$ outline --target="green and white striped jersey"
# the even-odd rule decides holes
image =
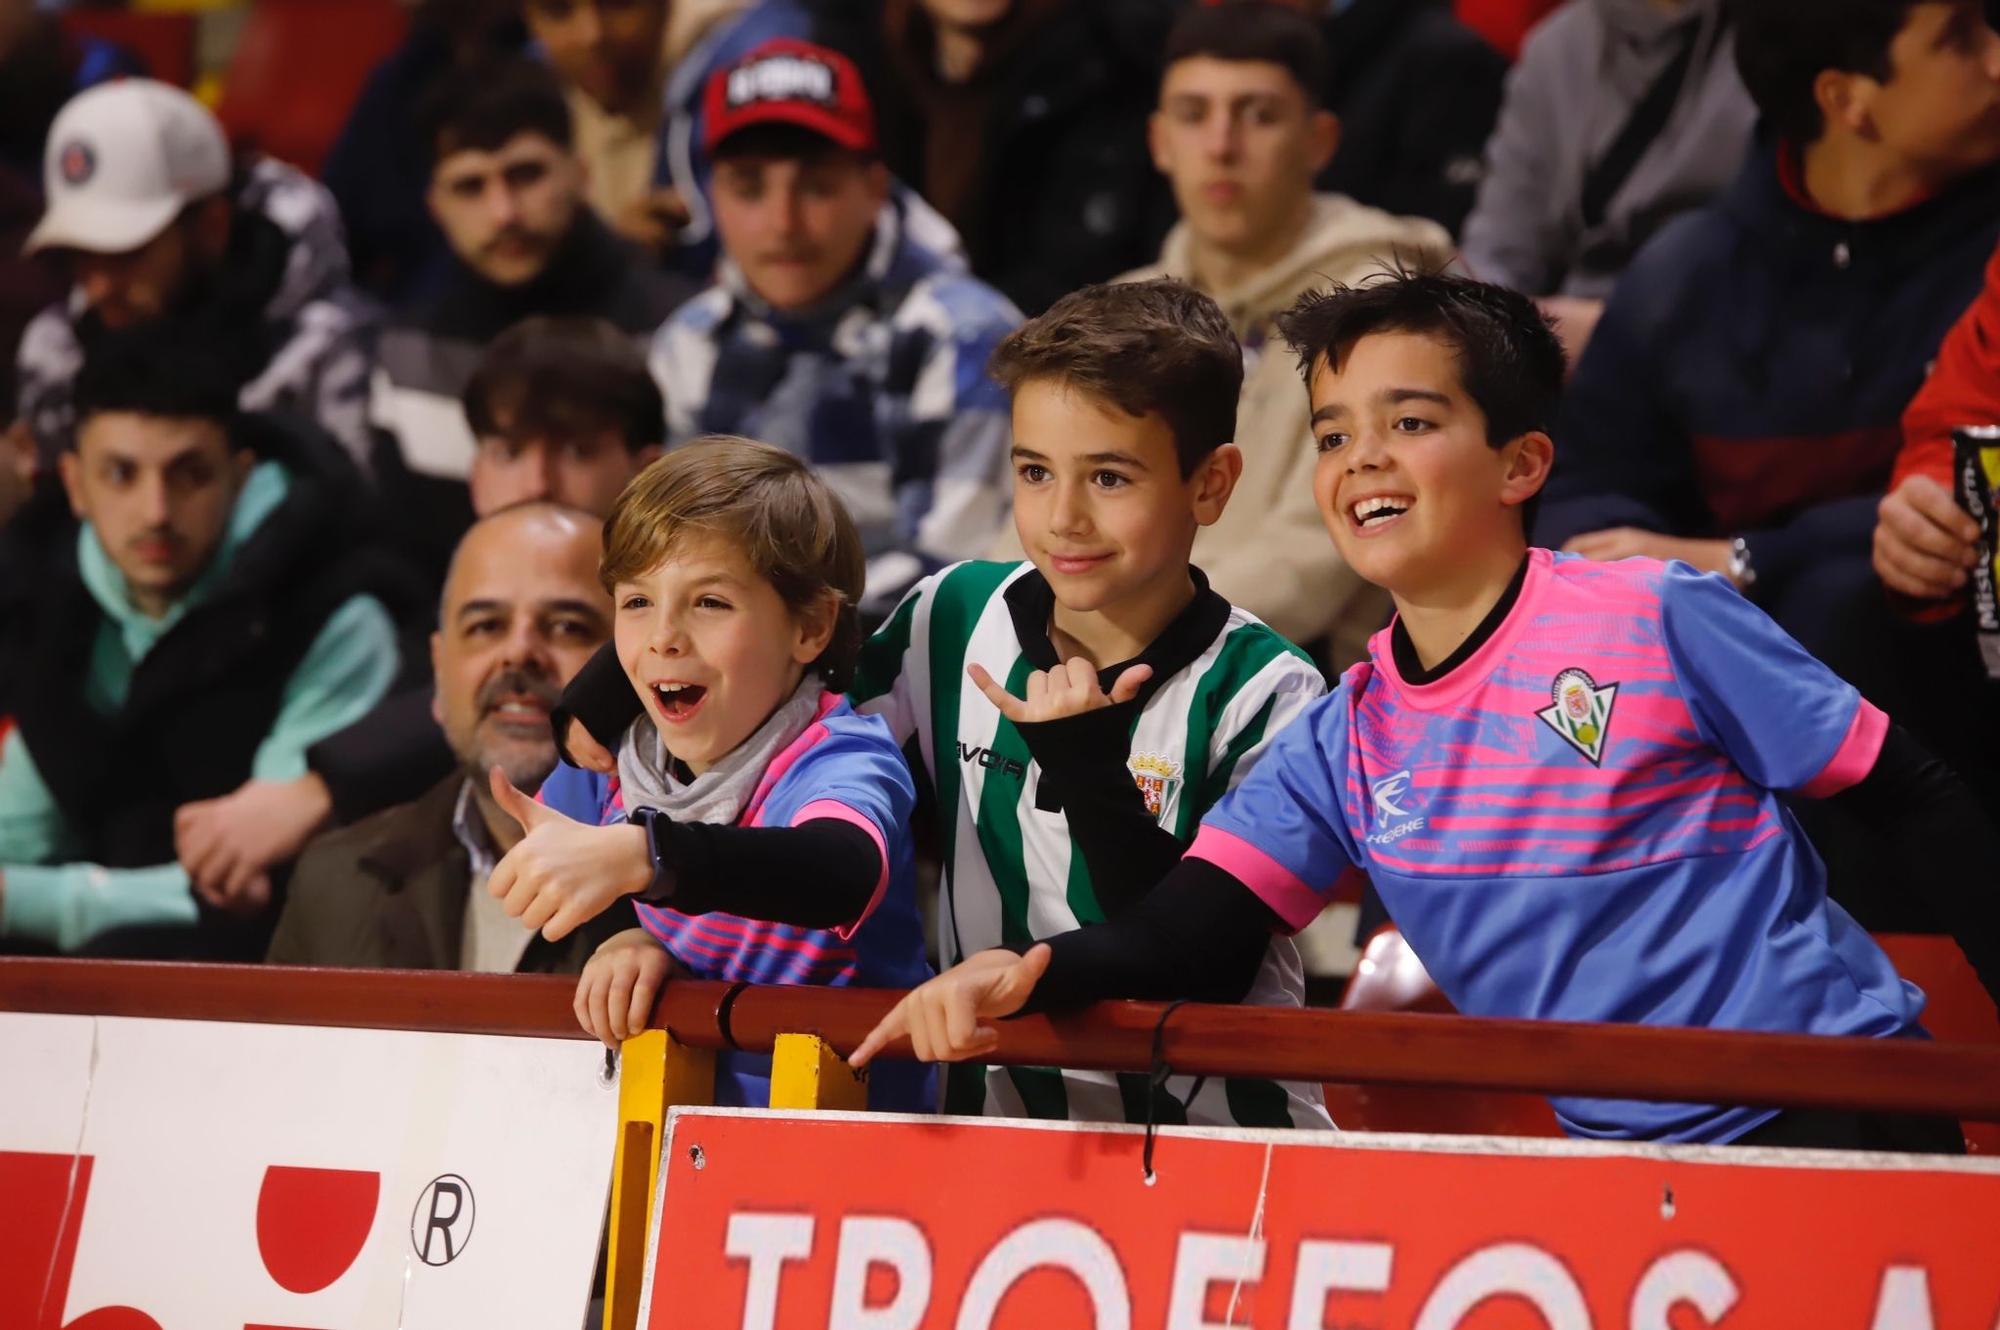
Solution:
[[[1049,937],[1104,918],[1064,813],[1040,806],[1041,771],[1021,734],[969,680],[966,666],[976,662],[1019,697],[1029,674],[1054,659],[1046,637],[1053,592],[1031,563],[966,562],[949,567],[921,581],[864,647],[851,696],[862,711],[883,716],[906,747],[911,742],[935,797],[944,865],[939,917],[941,960],[948,966],[979,950]],[[1311,659],[1255,617],[1222,601],[1196,574],[1201,594],[1139,659],[1155,666],[1133,724],[1127,766],[1161,825],[1186,844],[1210,806],[1240,780],[1276,734],[1326,689]],[[949,1112],[1104,1121],[1145,1121],[1148,1095],[1146,1076],[958,1065],[946,1078]],[[1330,1126],[1315,1086],[1177,1077],[1154,1097],[1153,1120],[1173,1125]],[[1291,939],[1275,936],[1247,1003],[1297,1006],[1303,999],[1303,970]]]

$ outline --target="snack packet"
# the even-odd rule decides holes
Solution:
[[[1978,562],[1973,570],[1971,588],[1979,648],[1989,679],[2000,679],[2000,595],[1995,592],[2000,573],[1996,568],[1996,528],[2000,528],[1995,509],[1996,490],[2000,490],[2000,426],[1982,425],[1954,428],[1956,496],[1960,507],[1979,524]]]

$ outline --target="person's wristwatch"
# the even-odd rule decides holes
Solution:
[[[640,899],[650,902],[661,902],[671,897],[674,881],[674,875],[667,849],[667,840],[672,830],[672,819],[657,808],[642,807],[629,812],[627,821],[645,831],[648,853],[652,868],[652,876],[646,887],[638,893]]]
[[[1744,537],[1738,536],[1731,541],[1727,574],[1740,591],[1747,594],[1755,584],[1757,576],[1753,562],[1751,551]]]

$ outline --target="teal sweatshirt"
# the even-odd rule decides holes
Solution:
[[[16,727],[0,738],[0,935],[26,937],[72,951],[101,932],[127,926],[193,923],[197,913],[189,878],[178,863],[118,870],[75,860],[76,842]],[[358,595],[343,603],[328,620],[285,685],[278,714],[254,756],[250,779],[294,780],[306,772],[306,749],[364,716],[388,690],[398,667],[396,633],[386,609],[371,596]],[[78,533],[78,564],[85,586],[104,613],[84,686],[89,705],[107,715],[123,705],[137,664],[185,614],[215,592],[241,547],[282,502],[291,486],[281,465],[265,461],[248,476],[216,555],[185,597],[157,620],[133,607],[123,579],[87,523]]]

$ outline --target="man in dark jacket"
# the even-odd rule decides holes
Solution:
[[[625,335],[603,320],[535,318],[508,330],[490,346],[465,391],[462,410],[478,442],[468,481],[473,509],[483,518],[522,503],[551,502],[603,519],[627,481],[660,453],[666,428],[661,393],[638,350]],[[182,862],[196,872],[197,889],[289,863],[329,821],[340,826],[416,798],[450,771],[455,759],[432,715],[434,690],[427,674],[392,692],[359,720],[314,744],[307,752],[305,773],[292,781],[251,783],[221,798],[189,805],[176,817],[177,848]]]
[[[602,938],[635,924],[628,909],[611,911],[555,945],[520,927],[483,888],[491,868],[523,834],[492,798],[488,774],[497,765],[519,789],[535,790],[557,762],[548,716],[565,683],[610,633],[611,604],[597,579],[599,524],[593,515],[539,501],[508,508],[469,530],[453,560],[431,647],[437,682],[433,710],[461,767],[420,798],[313,841],[301,859],[268,958],[279,963],[504,972],[577,972]]]
[[[1457,234],[1473,204],[1482,175],[1482,156],[1501,104],[1507,61],[1487,42],[1455,19],[1445,0],[1356,0],[1330,5],[1322,23],[1329,59],[1325,105],[1343,125],[1339,150],[1316,182],[1321,191],[1341,194],[1390,213],[1428,217]]]
[[[376,451],[385,492],[416,562],[435,577],[472,516],[465,484],[476,446],[460,408],[460,397],[487,344],[512,325],[532,316],[598,316],[642,343],[693,288],[685,280],[656,271],[591,212],[584,198],[584,170],[573,150],[570,114],[560,88],[546,68],[526,60],[456,72],[433,91],[425,132],[434,156],[428,203],[455,258],[441,293],[394,318],[382,334],[370,388],[369,419],[384,436]]]
[[[1679,218],[1645,247],[1618,285],[1574,377],[1556,429],[1557,459],[1536,539],[1594,558],[1671,557],[1730,579],[1800,641],[1980,786],[1988,759],[1966,741],[1993,719],[1968,640],[1962,660],[1947,644],[1907,630],[1889,610],[1869,562],[1875,514],[1900,444],[1899,418],[1951,324],[1973,299],[2000,231],[2000,44],[1976,3],[1885,3],[1881,0],[1745,0],[1737,5],[1737,63],[1764,120],[1734,187],[1714,204]]]
[[[827,41],[857,59],[876,104],[883,160],[896,178],[916,189],[961,235],[974,272],[1031,316],[1068,291],[1150,262],[1177,213],[1146,151],[1145,124],[1156,100],[1161,49],[1177,6],[1164,0],[891,0],[879,5],[850,0],[818,0]]]
[[[67,951],[99,946],[113,931],[149,929],[149,954],[233,955],[262,941],[230,920],[265,915],[272,882],[262,871],[202,892],[175,858],[175,816],[186,804],[223,795],[253,780],[287,780],[303,770],[305,748],[368,711],[389,686],[398,666],[394,630],[363,559],[349,545],[355,483],[329,443],[283,433],[274,422],[237,415],[234,383],[200,342],[170,323],[105,336],[77,379],[78,438],[61,459],[61,479],[81,527],[38,584],[25,622],[5,647],[21,659],[7,688],[15,725],[0,724],[0,937]]]

